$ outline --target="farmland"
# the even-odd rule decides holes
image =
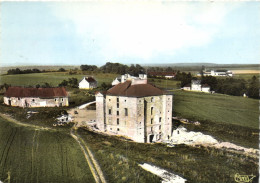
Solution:
[[[107,178],[108,182],[159,182],[158,177],[146,173],[141,170],[138,164],[143,163],[149,163],[168,170],[188,179],[188,182],[197,183],[209,183],[213,182],[220,183],[225,183],[233,182],[234,176],[237,172],[247,175],[258,175],[258,166],[256,163],[257,160],[244,156],[216,149],[200,147],[193,147],[182,145],[178,145],[174,147],[167,147],[163,144],[144,144],[119,140],[118,137],[103,136],[89,131],[81,129],[79,133],[83,139],[87,142],[96,158],[100,163],[101,168]]]
[[[70,75],[66,72],[49,72],[47,73],[39,73],[29,74],[9,75],[2,75],[0,79],[0,85],[5,83],[10,84],[13,86],[30,86],[28,85],[34,86],[38,84],[42,85],[40,84],[48,83],[52,86],[56,86],[64,80],[66,80],[73,77],[78,79],[79,82],[84,76],[89,75],[94,76],[97,80],[99,85],[103,82],[111,84],[112,80],[118,75],[114,74],[106,74],[100,73],[96,74],[92,73],[80,74]]]
[[[55,132],[38,130],[28,127],[22,127],[12,124],[1,118],[0,119],[0,180],[4,180],[8,178],[8,171],[10,175],[10,182],[15,183],[20,183],[52,182],[95,182],[87,163],[77,143],[67,134],[63,132]]]
[[[218,94],[211,94],[195,92],[179,91],[174,91],[174,115],[189,119],[196,121],[197,120],[203,123],[198,127],[185,126],[193,130],[202,131],[217,137],[221,140],[233,141],[235,143],[245,146],[251,147],[258,148],[258,139],[259,135],[258,128],[258,104],[259,106],[258,100],[254,99]],[[252,135],[253,133],[258,135]]]

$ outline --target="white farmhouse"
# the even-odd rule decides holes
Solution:
[[[79,83],[79,88],[82,89],[92,89],[97,87],[97,81],[92,77],[84,77]]]
[[[210,86],[207,84],[201,84],[201,80],[193,80],[192,79],[191,84],[189,84],[185,85],[182,89],[184,90],[197,91],[205,92],[209,93],[210,91]]]
[[[145,74],[139,74],[139,75],[138,77],[132,76],[129,74],[125,74],[120,76],[119,76],[114,79],[112,83],[112,86],[114,86],[120,83],[124,83],[125,81],[134,79],[137,80],[147,80],[147,75]]]
[[[132,80],[116,85],[104,93],[98,92],[96,95],[96,113],[97,127],[102,131],[114,135],[120,135],[125,136],[137,142],[147,143],[164,141],[170,139],[172,131],[172,111],[173,95],[164,93],[164,91],[149,84],[144,80]]]

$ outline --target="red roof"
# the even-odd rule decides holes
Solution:
[[[5,92],[4,96],[9,97],[40,97],[44,98],[55,97],[64,97],[68,96],[68,95],[65,88],[64,87],[52,88],[33,88],[15,87],[9,87],[7,91]]]
[[[106,92],[107,95],[123,96],[132,97],[141,97],[152,96],[163,95],[164,93],[165,92],[160,89],[155,87],[150,84],[140,84],[132,85],[131,81],[127,81],[123,83],[120,83],[117,85],[113,87]]]

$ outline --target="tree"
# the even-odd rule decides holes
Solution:
[[[63,68],[59,68],[58,72],[64,72],[67,71]]]

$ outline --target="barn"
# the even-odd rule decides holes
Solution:
[[[68,95],[66,90],[64,87],[50,88],[36,88],[16,87],[9,87],[5,93],[4,96],[4,102],[6,105],[22,107],[55,107],[68,106],[69,104],[68,99]]]

